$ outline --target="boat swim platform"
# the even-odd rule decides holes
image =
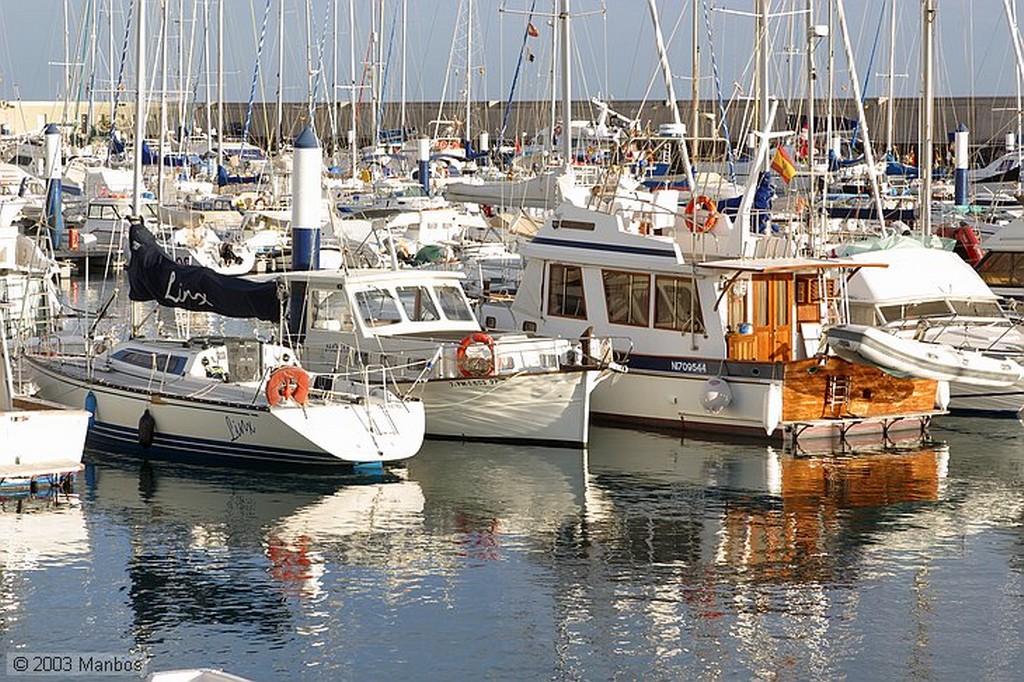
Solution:
[[[908,413],[884,417],[860,417],[853,415],[816,419],[779,422],[779,428],[783,431],[783,449],[790,454],[817,454],[824,450],[838,454],[854,454],[861,449],[872,451],[898,451],[940,444],[931,438],[930,429],[933,417],[947,414],[947,411],[932,410],[927,412]]]

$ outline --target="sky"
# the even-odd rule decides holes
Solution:
[[[354,43],[359,84],[367,58],[371,5],[383,5],[386,21],[382,39],[388,64],[386,98],[400,99],[403,69],[407,102],[464,99],[468,0],[355,0],[356,27],[349,29],[349,0],[225,0],[225,98],[230,101],[275,101],[278,87],[278,14],[281,1],[285,8],[284,100],[305,101],[310,91],[306,46],[313,44],[315,70],[324,75],[314,86],[317,100],[332,90],[348,98],[350,47]],[[131,0],[0,0],[0,99],[44,100],[64,98],[65,9],[69,17],[67,40],[79,77],[72,91],[83,95],[91,82],[98,98],[108,97],[111,65],[118,70],[125,34],[125,19]],[[573,98],[664,99],[647,0],[570,0],[573,31]],[[551,94],[552,0],[472,0],[471,87],[473,98],[500,101],[508,97],[517,63],[521,62],[515,98],[543,100]],[[1013,95],[1016,91],[1013,47],[1001,0],[937,0],[936,87],[938,95]],[[752,92],[753,19],[736,13],[752,11],[754,0],[697,0],[701,57],[700,86],[705,98],[720,92],[723,98]],[[217,0],[167,0],[171,19],[169,46],[169,91],[189,91],[201,101],[217,94],[206,86],[207,74],[214,83],[215,60],[204,61],[204,6],[210,11],[209,52],[215,52]],[[845,0],[860,81],[867,81],[867,96],[884,94],[888,61],[888,0]],[[793,12],[806,8],[806,0],[771,0],[771,87],[776,95],[800,96],[804,89],[804,17]],[[678,99],[689,99],[692,81],[691,20],[694,0],[657,0]],[[896,96],[915,96],[920,90],[919,57],[920,1],[897,0]],[[147,40],[151,88],[159,85],[158,65],[161,0],[143,0],[149,8]],[[838,95],[852,93],[840,35],[835,31],[837,71],[832,82]],[[125,68],[126,88],[133,87],[135,36],[131,36]],[[818,71],[825,74],[827,43],[821,40],[814,52]],[[260,60],[256,56],[266,6],[270,7]],[[818,0],[818,23],[827,23],[826,0]],[[92,26],[96,26],[95,58],[89,46]],[[537,30],[537,37],[524,36],[528,20]],[[405,6],[408,20],[398,21]],[[114,30],[109,30],[112,5]]]

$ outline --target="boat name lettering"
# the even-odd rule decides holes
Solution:
[[[490,386],[499,384],[500,380],[496,378],[489,378],[485,379],[459,380],[452,382],[452,386],[459,387],[482,386]]]
[[[224,416],[231,441],[234,442],[246,435],[255,435],[257,432],[256,426],[251,422],[244,419],[234,420],[229,416]]]
[[[174,303],[184,303],[190,301],[202,306],[209,306],[211,305],[206,294],[202,292],[193,292],[190,290],[179,286],[175,288],[176,274],[172,271],[169,277],[165,294],[165,299]],[[171,292],[176,289],[173,293]]]
[[[707,373],[707,364],[702,362],[681,361],[675,360],[670,362],[671,371],[687,373],[696,373],[700,374]]]

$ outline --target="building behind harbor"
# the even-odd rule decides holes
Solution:
[[[1018,130],[1018,104],[1012,96],[937,99],[935,105],[935,138],[940,163],[953,131],[963,123],[971,133],[971,145],[985,160],[1006,148],[1008,135]],[[0,134],[12,136],[41,131],[48,122],[60,122],[71,137],[102,137],[110,127],[112,102],[0,101]],[[417,135],[462,135],[466,108],[464,103],[410,102],[403,105],[391,101],[384,106],[376,123],[370,103],[355,105],[357,139],[361,146],[371,141],[375,128]],[[274,148],[280,140],[290,141],[310,118],[307,103],[286,102],[281,105],[279,129],[277,102],[224,102],[223,127],[228,136],[238,137],[245,133],[250,141],[267,148]],[[492,142],[531,138],[549,127],[551,103],[480,101],[470,105],[471,136],[486,130]],[[720,125],[720,110],[716,101],[701,101],[695,109],[690,101],[678,102],[682,118],[692,134],[695,120],[704,151],[721,147],[726,136],[738,147],[743,147],[751,120],[757,120],[754,100],[732,101],[725,111],[725,125]],[[315,126],[328,148],[346,146],[354,108],[347,102],[317,105],[313,114]],[[182,128],[199,138],[217,127],[220,113],[216,103],[183,107],[171,102],[166,111],[167,130],[176,131]],[[627,100],[608,103],[619,119],[637,119],[641,129],[656,130],[660,124],[672,122],[672,109],[664,102]],[[920,100],[916,98],[896,99],[893,120],[893,142],[899,151],[917,150]],[[849,139],[863,135],[853,99],[833,101],[833,120],[839,135]],[[884,146],[887,135],[887,108],[885,100],[872,99],[865,102],[868,130],[876,146]],[[805,101],[781,101],[773,128],[799,130],[805,120]],[[134,129],[134,104],[126,97],[116,104],[115,127],[126,140]],[[590,100],[573,103],[573,119],[595,120],[601,112]],[[148,107],[147,136],[157,138],[161,119],[157,102]],[[816,130],[823,130],[827,101],[816,101]]]

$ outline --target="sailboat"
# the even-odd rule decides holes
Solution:
[[[349,377],[334,377],[329,390],[320,389],[289,347],[254,338],[202,338],[182,339],[128,339],[95,356],[30,355],[26,358],[42,397],[74,407],[85,407],[92,415],[89,444],[146,459],[161,459],[190,463],[268,468],[291,468],[381,465],[407,459],[419,451],[424,435],[424,410],[419,400],[399,398],[382,386]],[[170,259],[138,220],[130,226],[131,259],[127,270],[132,300],[154,300],[169,306],[268,320],[279,319],[276,282],[255,283],[214,273],[197,266],[181,266]]]

